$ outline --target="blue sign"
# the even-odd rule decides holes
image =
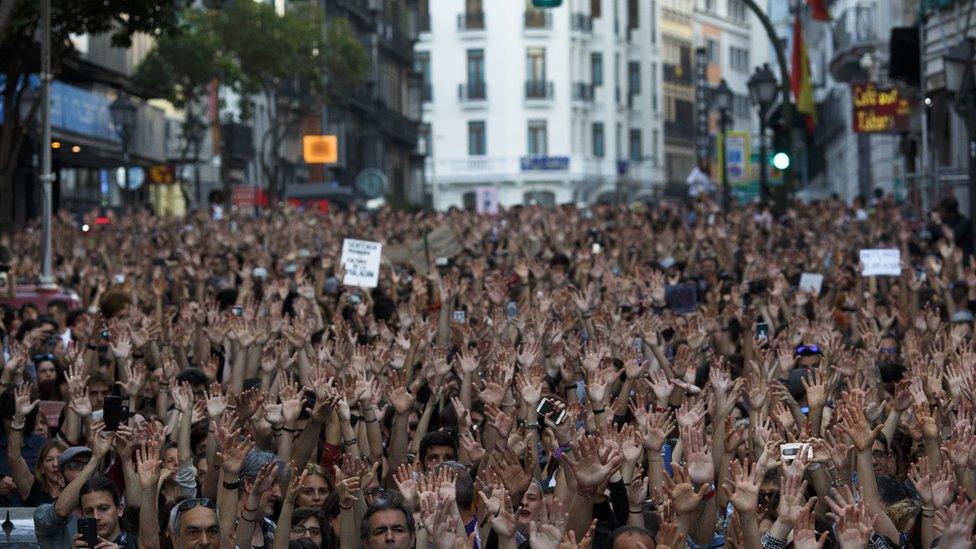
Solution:
[[[59,81],[53,81],[51,88],[51,125],[55,128],[105,140],[116,143],[121,143],[120,135],[113,126],[109,108],[112,102],[108,96],[64,83]],[[27,80],[28,91],[24,93],[40,98],[39,80],[36,75],[31,75]],[[0,123],[3,119],[4,115],[0,102]],[[5,81],[0,78],[0,90],[4,87]]]
[[[569,169],[570,158],[566,156],[523,156],[521,159],[521,171],[565,171]]]

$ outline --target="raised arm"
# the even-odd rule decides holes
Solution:
[[[31,401],[31,385],[25,384],[15,389],[15,413],[8,433],[7,450],[7,456],[11,471],[11,475],[17,487],[20,496],[23,501],[29,496],[35,477],[30,471],[26,462],[21,454],[24,435],[23,430],[25,426],[26,416],[37,407],[40,401]]]

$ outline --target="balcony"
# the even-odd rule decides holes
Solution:
[[[573,100],[583,102],[592,102],[594,99],[594,86],[591,84],[583,82],[577,82],[573,84]]]
[[[483,11],[478,11],[476,12],[465,12],[458,15],[458,30],[463,32],[470,31],[485,31],[485,19]]]
[[[682,63],[681,65],[677,65],[666,63],[663,66],[663,79],[665,83],[687,85],[691,85],[693,82],[693,73],[691,65]]]
[[[673,121],[665,121],[664,127],[665,143],[670,143],[678,141],[690,144],[694,142],[695,130],[693,122],[689,120],[685,122]]]
[[[424,83],[421,87],[421,96],[422,102],[426,103],[432,101],[432,85],[429,83]]]
[[[593,28],[592,19],[589,15],[582,13],[573,13],[571,19],[571,27],[574,32],[588,33],[592,33]]]
[[[551,30],[552,24],[552,17],[550,11],[538,10],[528,10],[524,12],[524,29],[528,31]]]
[[[552,100],[554,97],[554,85],[552,81],[538,80],[529,80],[525,82],[525,98],[528,100]]]
[[[487,97],[487,87],[485,82],[470,82],[465,84],[459,84],[459,100],[463,102],[481,101],[485,101]]]
[[[834,55],[830,62],[830,69],[832,77],[839,82],[850,82],[865,79],[869,77],[861,66],[861,60],[863,56],[876,50],[879,44],[879,38],[877,26],[877,5],[873,2],[861,2],[856,5],[841,12],[834,24]]]

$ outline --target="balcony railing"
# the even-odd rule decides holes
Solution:
[[[524,12],[524,28],[528,30],[546,30],[551,29],[552,23],[551,12],[540,10],[528,10]]]
[[[554,96],[554,87],[553,82],[541,80],[529,80],[525,82],[525,95],[526,99],[537,99],[541,100],[552,99]]]
[[[458,15],[458,28],[462,31],[485,30],[485,19],[483,11],[479,11],[475,12],[465,12]]]
[[[592,32],[592,19],[589,15],[582,13],[573,13],[571,20],[572,30],[574,31],[588,33]]]
[[[594,98],[594,86],[591,84],[583,82],[578,82],[573,84],[573,100],[587,102],[592,102]]]
[[[876,24],[876,4],[872,2],[862,2],[856,6],[842,11],[834,24],[834,50],[839,52],[858,45],[878,42],[878,34]]]
[[[465,84],[459,84],[459,99],[462,101],[481,101],[486,100],[486,82],[470,82]]]

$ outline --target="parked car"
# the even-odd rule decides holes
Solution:
[[[48,302],[55,300],[61,300],[67,303],[70,311],[83,307],[79,295],[73,291],[59,288],[51,289],[40,288],[35,285],[27,285],[21,284],[16,286],[15,292],[11,295],[7,292],[0,292],[0,305],[9,305],[18,308],[27,303],[33,304],[41,311],[46,311]]]

